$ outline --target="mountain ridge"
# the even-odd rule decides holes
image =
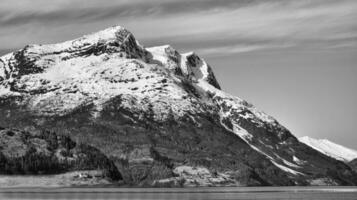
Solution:
[[[137,185],[184,185],[188,186],[249,185],[304,185],[317,184],[340,185],[355,185],[357,179],[353,179],[356,175],[348,166],[321,153],[302,143],[274,118],[257,109],[246,101],[222,91],[210,65],[194,53],[181,54],[169,45],[147,48],[141,45],[129,31],[119,26],[115,26],[80,38],[62,43],[46,45],[30,45],[18,51],[0,57],[0,126],[8,126],[18,128],[44,129],[71,136],[74,140],[96,147],[114,162],[126,183]]]

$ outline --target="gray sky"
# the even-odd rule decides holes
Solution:
[[[357,122],[357,0],[236,0],[85,0],[23,0],[19,1],[0,0],[0,55],[32,43],[53,43],[71,39],[115,25],[121,25],[130,30],[143,45],[148,46],[170,44],[181,52],[195,51],[211,64],[224,90],[247,100],[276,118],[297,136],[307,135],[318,138],[326,138],[341,144],[357,149],[357,132],[355,126]]]

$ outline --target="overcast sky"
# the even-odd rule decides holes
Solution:
[[[32,43],[53,43],[71,39],[115,25],[120,25],[129,29],[144,46],[170,44],[180,52],[195,51],[211,64],[224,90],[247,100],[276,118],[297,136],[307,135],[318,138],[326,138],[350,147],[357,149],[357,105],[357,0],[196,0],[42,0],[0,0],[0,55]]]

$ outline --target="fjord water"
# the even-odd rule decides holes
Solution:
[[[274,200],[301,200],[305,199],[314,200],[357,200],[357,187],[239,187],[219,187],[215,188],[55,188],[51,189],[47,188],[32,188],[0,189],[0,199],[74,199],[116,199],[157,200],[164,200],[168,199],[173,200],[208,200],[212,199],[229,200],[253,199]]]

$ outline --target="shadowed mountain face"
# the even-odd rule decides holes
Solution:
[[[0,174],[5,175],[20,174],[24,175],[55,174],[73,171],[90,170],[97,170],[102,171],[102,175],[113,180],[120,180],[122,177],[112,161],[111,161],[97,149],[84,144],[77,144],[67,136],[58,136],[55,132],[24,131],[13,129],[5,129],[0,127]]]
[[[129,31],[120,27],[111,28],[67,42],[56,44],[27,46],[23,49],[0,58],[0,126],[53,131],[60,135],[69,135],[74,141],[92,146],[98,149],[115,164],[126,184],[148,186],[213,186],[264,185],[357,185],[357,176],[348,165],[327,156],[298,141],[290,132],[273,118],[241,99],[228,94],[221,90],[211,68],[204,60],[194,53],[181,54],[169,46],[146,48],[140,45]]]
[[[353,159],[355,160],[350,161],[349,164],[352,169],[356,172],[357,172],[357,159]]]

